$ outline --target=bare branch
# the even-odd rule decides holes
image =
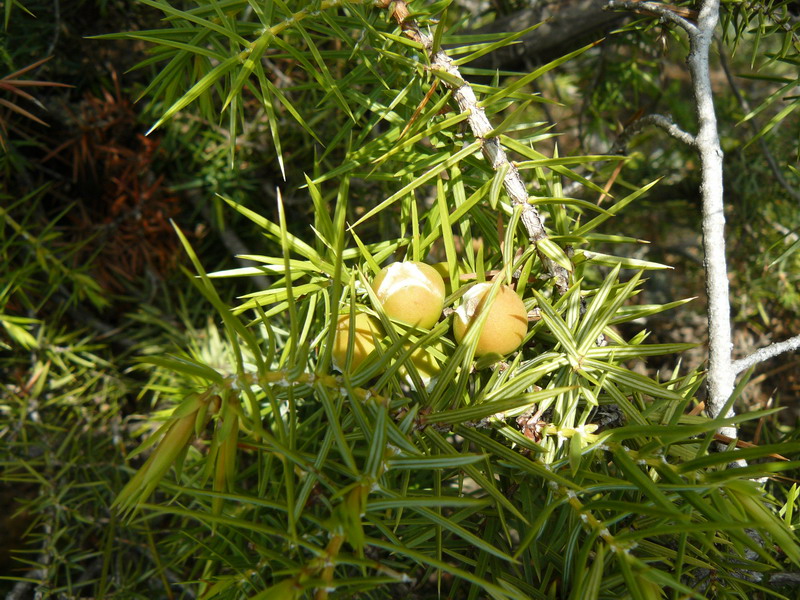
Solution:
[[[722,413],[734,389],[735,375],[732,365],[732,332],[727,264],[725,250],[725,222],[723,196],[723,153],[721,149],[713,100],[709,63],[709,53],[719,15],[719,0],[705,0],[701,5],[697,28],[689,34],[690,50],[687,63],[691,76],[698,121],[696,144],[701,163],[701,182],[703,242],[706,272],[706,288],[708,297],[709,355],[707,412],[711,418],[735,416],[732,408]],[[718,433],[736,438],[736,427],[722,427]]]
[[[406,36],[422,45],[430,59],[432,69],[442,71],[448,75],[445,83],[451,90],[461,112],[469,114],[467,121],[475,138],[482,141],[482,154],[495,171],[507,169],[503,183],[506,191],[514,206],[522,206],[521,220],[528,234],[529,240],[534,244],[548,238],[542,219],[537,209],[528,203],[528,192],[517,168],[509,159],[498,137],[487,137],[493,129],[471,86],[462,76],[458,68],[443,49],[434,50],[432,37],[421,31],[416,22],[408,17],[408,11],[404,2],[398,1],[390,5],[393,16],[401,26]],[[569,274],[565,268],[540,252],[539,256],[548,273],[553,277],[556,289],[561,296],[568,291]]]
[[[737,360],[733,362],[733,369],[736,374],[740,373],[760,363],[786,352],[790,352],[800,349],[800,334],[782,342],[775,343],[760,349],[745,358]]]
[[[628,127],[623,130],[615,144],[615,149],[624,149],[632,137],[648,126],[655,126],[665,131],[671,136],[681,142],[694,148],[696,144],[695,136],[683,130],[675,124],[671,117],[658,114],[652,114],[643,117],[637,120]]]
[[[608,7],[623,8],[640,12],[644,10],[682,27],[688,34],[690,49],[687,61],[691,79],[698,124],[698,130],[693,142],[701,162],[702,230],[708,306],[709,365],[707,378],[708,394],[705,411],[711,418],[722,417],[728,418],[735,415],[732,407],[725,410],[734,388],[735,380],[732,357],[732,332],[727,263],[725,249],[725,222],[723,196],[723,153],[721,149],[713,98],[709,64],[709,56],[715,29],[719,20],[720,0],[705,0],[701,3],[696,25],[675,13],[669,6],[652,2],[633,2],[626,0],[610,0]],[[736,427],[721,427],[717,433],[732,438],[737,437]]]
[[[623,9],[642,14],[648,14],[659,17],[661,19],[679,26],[691,35],[698,33],[698,27],[688,19],[678,14],[679,7],[672,6],[660,3],[647,1],[625,0],[608,0],[607,9],[613,10]]]

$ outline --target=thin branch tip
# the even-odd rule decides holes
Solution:
[[[800,334],[781,342],[774,343],[758,350],[746,357],[733,362],[733,369],[736,375],[750,368],[786,352],[791,352],[800,349]]]
[[[616,142],[612,151],[623,152],[633,136],[639,133],[647,126],[653,126],[663,130],[669,135],[675,139],[691,147],[696,148],[697,144],[696,137],[687,132],[674,123],[671,117],[659,114],[649,114],[635,121],[623,130]]]
[[[692,10],[656,2],[632,0],[608,0],[604,10],[625,10],[639,14],[657,17],[663,21],[677,25],[686,31],[690,36],[697,34],[698,28],[693,21],[698,18],[698,13]]]

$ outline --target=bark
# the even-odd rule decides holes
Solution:
[[[492,23],[473,32],[479,34],[518,31],[542,22],[540,27],[520,39],[519,43],[503,48],[470,62],[469,67],[488,69],[523,69],[527,63],[544,63],[564,55],[602,37],[614,26],[624,19],[625,15],[604,10],[605,0],[553,0],[546,2],[533,2],[531,7],[499,19]]]

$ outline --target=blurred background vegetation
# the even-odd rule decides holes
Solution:
[[[190,265],[170,222],[182,229],[208,272],[240,267],[234,255],[281,252],[249,219],[223,205],[222,195],[277,222],[275,186],[282,185],[290,232],[306,237],[315,215],[302,186],[311,164],[322,174],[342,162],[347,153],[346,114],[333,108],[314,112],[325,94],[285,52],[272,58],[273,85],[303,111],[309,127],[328,144],[325,150],[285,110],[279,111],[281,160],[259,98],[243,93],[237,122],[217,119],[213,105],[188,109],[145,136],[167,107],[151,87],[163,64],[150,61],[145,38],[99,39],[92,36],[162,28],[161,15],[146,2],[115,0],[5,1],[0,46],[0,168],[0,375],[0,482],[0,575],[46,580],[45,597],[125,597],[191,597],[188,588],[174,587],[188,575],[162,568],[155,543],[169,514],[146,522],[150,528],[125,529],[108,508],[129,476],[123,458],[159,411],[166,411],[186,382],[168,371],[144,366],[138,358],[188,352],[212,364],[228,361],[212,307],[201,301],[183,268]],[[723,54],[713,56],[716,101],[726,159],[726,195],[737,354],[800,332],[800,213],[798,209],[800,112],[783,110],[798,98],[780,90],[797,83],[797,45],[797,31],[796,3],[727,4]],[[686,40],[664,25],[636,26],[637,18],[624,16],[593,34],[604,42],[534,82],[534,90],[553,103],[531,103],[523,121],[556,124],[540,144],[563,155],[611,153],[623,128],[645,113],[664,113],[691,131],[694,120],[688,77],[683,64]],[[660,177],[661,183],[614,222],[616,232],[650,241],[634,256],[675,267],[670,273],[654,272],[638,301],[645,305],[704,295],[698,200],[699,173],[694,153],[657,130],[648,130],[632,139],[623,171],[607,165],[585,174],[632,191]],[[800,357],[791,354],[762,365],[743,396],[753,409],[783,406],[790,409],[746,425],[742,438],[761,443],[795,440],[800,384]],[[651,341],[702,343],[706,333],[701,301],[647,321]],[[464,33],[526,8],[526,2],[465,2],[450,7],[450,18]],[[376,178],[351,182],[351,223],[386,196],[390,184]],[[265,287],[263,278],[215,280],[222,301],[235,305],[238,297]],[[348,77],[348,49],[329,44],[332,78]],[[380,220],[358,232],[367,241],[386,239],[392,220]],[[193,557],[191,543],[173,531],[169,547]],[[674,364],[653,360],[638,367],[651,375]],[[702,351],[684,356],[689,368],[699,366]],[[575,190],[572,195],[597,202],[597,193]],[[2,593],[13,593],[14,580],[0,581]],[[336,194],[335,184],[321,185],[323,195]],[[112,568],[106,559],[112,549],[119,553]],[[524,68],[537,67],[535,55]]]

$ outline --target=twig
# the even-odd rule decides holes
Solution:
[[[786,180],[770,151],[768,146],[763,136],[758,138],[759,145],[766,160],[777,181],[784,189],[795,201],[800,202],[800,192],[793,188],[790,183]],[[741,94],[736,84],[728,62],[727,58],[723,52],[723,44],[721,38],[718,42],[720,62],[730,87],[739,104],[746,113],[750,113],[751,109],[748,102]],[[752,120],[747,121],[753,135],[758,134],[758,129]]]
[[[664,21],[678,25],[691,35],[698,34],[698,27],[688,19],[678,14],[677,7],[655,2],[630,0],[609,0],[607,7],[610,9],[622,9],[627,10],[641,14],[649,14],[658,17]],[[689,16],[694,16],[693,10],[692,13],[685,13]]]
[[[632,137],[648,126],[655,126],[667,132],[670,136],[683,143],[692,147],[696,147],[696,140],[693,135],[683,130],[675,124],[671,117],[658,114],[649,114],[633,122],[630,126],[626,127],[620,135],[615,143],[615,150],[619,150],[624,148]]]
[[[796,242],[800,237],[797,232],[789,229],[782,224],[776,221],[771,220],[767,221],[768,225],[783,235],[786,240],[790,243]]]
[[[58,518],[52,506],[45,509],[49,518],[43,519],[41,523],[44,530],[41,543],[41,552],[38,558],[39,566],[28,571],[25,576],[26,580],[18,581],[14,587],[6,596],[6,600],[20,600],[24,598],[31,598],[38,599],[49,596],[50,586],[49,580],[52,575],[52,553],[48,551],[56,547],[53,538],[52,525]],[[35,583],[33,594],[29,592]]]
[[[270,59],[265,57],[262,60],[266,66],[270,69],[270,73],[276,76],[284,86],[288,87],[294,85],[294,80],[288,76],[274,63]]]
[[[718,0],[710,0],[701,7],[697,26],[690,23],[680,25],[686,30],[690,41],[690,53],[688,59],[700,128],[696,137],[681,130],[667,117],[652,114],[639,120],[621,135],[618,144],[623,144],[643,126],[650,124],[660,127],[676,138],[696,148],[701,156],[704,248],[709,304],[709,364],[707,413],[713,418],[719,416],[732,392],[735,376],[745,370],[782,353],[797,350],[800,346],[800,335],[761,349],[743,359],[731,361],[732,337],[730,321],[730,306],[725,252],[724,219],[722,196],[722,156],[713,105],[708,63],[709,52],[718,17]],[[793,198],[800,200],[800,195],[786,182],[763,139],[759,139],[763,152],[778,181]],[[738,90],[720,46],[721,63],[731,88],[741,106],[748,110],[747,103]],[[720,428],[718,433],[729,438],[736,438],[735,427]],[[653,3],[619,2],[612,0],[611,7],[647,4]],[[663,9],[659,8],[655,14],[664,17]],[[725,417],[735,416],[730,408]]]
[[[760,349],[751,354],[745,358],[734,361],[732,365],[733,371],[737,374],[742,372],[757,364],[786,352],[794,351],[800,349],[800,334],[784,341],[775,343]]]
[[[504,33],[538,26],[518,39],[517,43],[499,48],[470,62],[470,67],[494,71],[514,70],[529,56],[537,63],[545,63],[583,46],[588,40],[603,37],[607,31],[615,28],[625,15],[609,13],[603,10],[604,0],[570,0],[556,2],[548,1],[536,1],[512,3],[520,8],[510,14],[498,15],[493,21],[473,30],[477,35]]]
[[[734,416],[732,407],[721,415],[734,389],[735,373],[732,366],[732,334],[728,274],[725,250],[723,187],[723,153],[721,149],[712,94],[709,64],[709,53],[719,15],[719,0],[705,0],[701,5],[697,27],[689,30],[690,50],[687,62],[691,76],[699,127],[695,140],[701,162],[702,227],[708,301],[709,343],[709,356],[707,412],[712,419],[721,416],[727,418]],[[737,438],[736,427],[721,427],[718,433]]]
[[[768,580],[769,584],[773,585],[800,586],[800,573],[782,572],[766,576],[763,578]]]
[[[608,8],[622,8],[639,11],[643,9],[684,29],[688,36],[690,48],[687,63],[690,73],[698,124],[698,130],[693,145],[700,156],[703,242],[708,302],[709,367],[707,379],[708,395],[706,403],[707,414],[712,418],[735,416],[732,407],[724,410],[734,389],[735,377],[732,358],[732,334],[727,264],[725,250],[723,188],[723,154],[720,144],[712,92],[709,63],[710,48],[719,18],[719,0],[704,0],[701,4],[696,24],[678,15],[669,6],[650,2],[633,2],[626,0],[610,0]],[[737,437],[736,427],[729,426],[718,429],[718,433],[731,438]]]
[[[451,90],[461,112],[469,114],[467,121],[475,138],[482,141],[482,153],[494,170],[507,169],[503,183],[506,191],[513,205],[522,207],[521,221],[526,229],[530,241],[535,244],[548,238],[543,226],[542,219],[536,208],[528,203],[528,192],[517,168],[509,159],[497,136],[487,137],[493,128],[488,119],[483,108],[479,106],[475,93],[470,84],[462,77],[458,68],[443,49],[434,49],[433,40],[430,36],[422,32],[415,21],[410,18],[406,3],[402,0],[391,2],[387,0],[379,0],[378,5],[389,9],[407,37],[421,44],[429,56],[432,69],[441,71],[449,75],[445,83]],[[538,252],[540,258],[548,273],[552,276],[557,292],[562,295],[568,291],[569,274],[566,269],[542,253]]]

